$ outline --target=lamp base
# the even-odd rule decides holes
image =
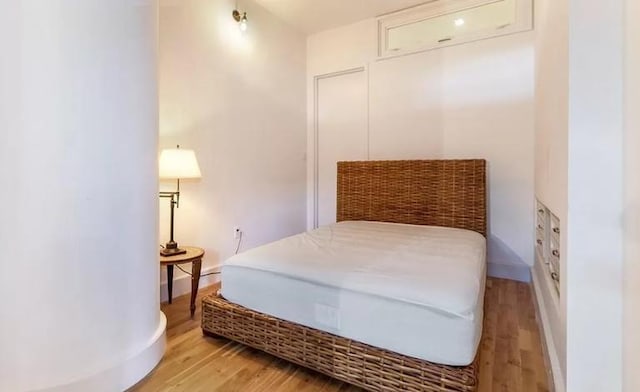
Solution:
[[[165,248],[164,248],[160,251],[160,255],[166,257],[174,256],[182,254],[185,254],[187,251],[183,249],[178,248],[178,244],[175,242],[169,242],[165,244]]]

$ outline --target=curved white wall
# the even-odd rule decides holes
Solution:
[[[624,333],[623,337],[624,357],[624,392],[640,391],[640,333],[640,266],[640,177],[638,173],[640,169],[640,113],[637,109],[640,105],[640,26],[635,20],[636,16],[640,14],[640,2],[629,0],[626,4],[626,32],[625,115],[626,130],[625,137],[625,203],[624,218],[625,222],[624,319]]]
[[[14,391],[40,389],[89,390],[123,390],[151,371],[163,353],[165,320],[158,306],[157,219],[157,167],[156,6],[153,0],[61,0],[55,2],[26,0],[4,3],[0,15],[0,203],[0,390]]]

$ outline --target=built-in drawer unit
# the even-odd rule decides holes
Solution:
[[[559,294],[560,270],[560,257],[561,253],[560,246],[560,219],[554,214],[540,201],[536,201],[535,240],[536,257],[546,268],[548,279],[552,282],[557,294]]]

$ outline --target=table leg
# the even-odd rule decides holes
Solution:
[[[172,298],[173,278],[173,272],[174,266],[168,263],[167,268],[167,276],[168,296],[168,303],[171,304],[172,302]]]
[[[202,260],[198,259],[192,263],[192,287],[190,307],[191,313],[191,317],[193,318],[196,308],[196,303],[195,305],[198,290],[200,277],[201,273],[201,266]]]

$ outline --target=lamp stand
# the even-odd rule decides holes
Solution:
[[[171,210],[170,219],[170,240],[166,243],[164,248],[160,251],[160,255],[167,257],[174,256],[186,253],[186,250],[180,249],[178,246],[177,242],[174,241],[174,212],[175,208],[179,208],[180,185],[179,178],[177,181],[177,190],[173,192],[160,192],[160,197],[170,198],[170,212]]]

